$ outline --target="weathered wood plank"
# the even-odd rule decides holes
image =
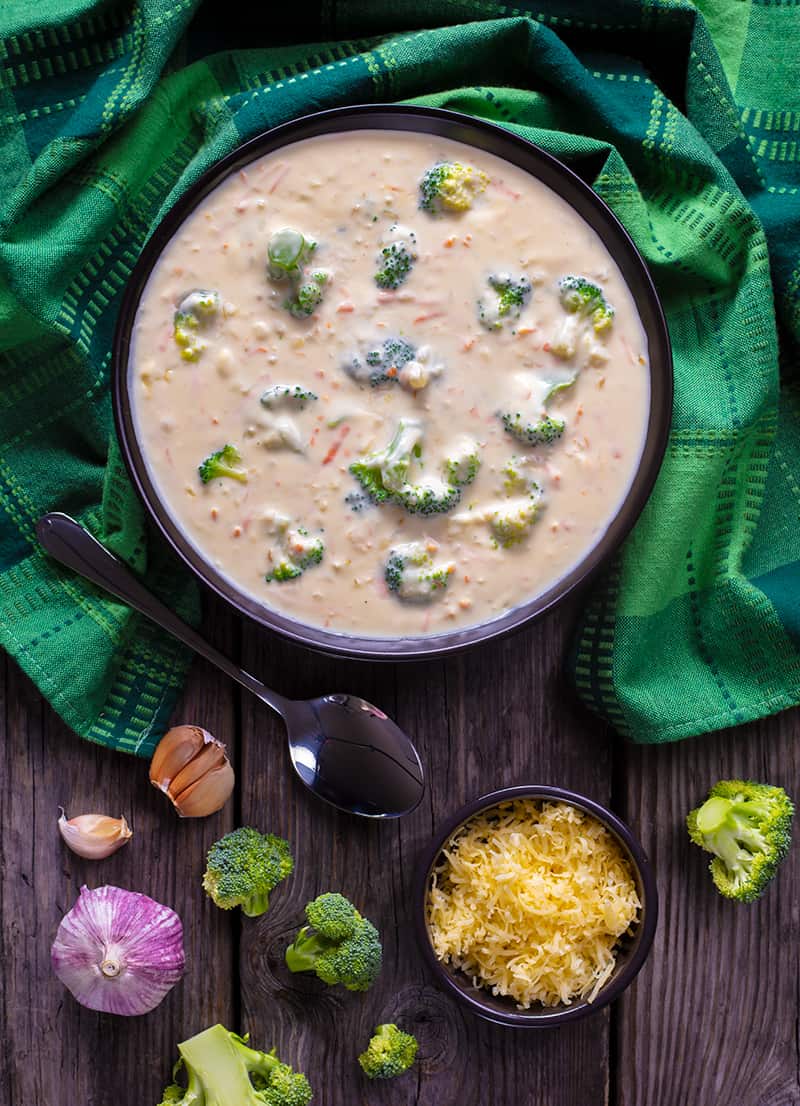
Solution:
[[[662,915],[652,955],[639,978],[638,988],[620,1002],[616,1054],[617,1106],[795,1106],[800,1100],[797,1026],[800,941],[797,888],[800,877],[800,852],[795,845],[771,888],[757,904],[743,905],[723,899],[712,885],[705,854],[688,841],[683,819],[719,778],[752,778],[782,784],[796,799],[800,796],[800,711],[794,710],[759,723],[663,747],[624,750],[625,807],[630,820],[639,828],[645,848],[657,868]]]
[[[243,1021],[260,1044],[277,1046],[286,1059],[306,1071],[316,1091],[315,1106],[440,1104],[444,1106],[602,1106],[607,1097],[608,1013],[556,1034],[526,1034],[493,1028],[464,1013],[435,988],[421,964],[412,933],[410,890],[417,857],[436,825],[467,798],[502,785],[528,781],[566,784],[607,801],[611,789],[607,738],[595,721],[576,715],[559,686],[565,619],[550,619],[511,640],[444,662],[395,666],[364,665],[313,656],[251,629],[246,632],[243,657],[249,669],[287,694],[302,697],[333,690],[356,691],[388,711],[416,738],[430,782],[421,808],[397,823],[372,823],[339,814],[314,799],[289,773],[282,723],[249,697],[243,700],[243,776],[252,782],[242,793],[243,820],[288,836],[294,844],[298,866],[291,882],[274,895],[269,914],[257,922],[243,921],[241,948]],[[325,987],[312,978],[290,975],[283,964],[284,948],[300,924],[304,902],[327,889],[343,890],[378,924],[385,941],[385,967],[379,983],[365,996]],[[412,1076],[382,1084],[368,1084],[355,1063],[375,1024],[397,1019],[419,1036],[422,1060]]]
[[[158,1101],[176,1055],[176,1042],[217,1020],[231,1021],[237,1010],[234,922],[209,902],[199,887],[207,846],[233,823],[233,804],[208,820],[179,822],[166,799],[149,786],[146,762],[83,743],[62,724],[16,667],[6,659],[7,681],[0,767],[0,959],[3,976],[1,1005],[4,1046],[0,1053],[0,1103],[45,1103],[54,1106],[145,1106]],[[140,1018],[116,1018],[82,1009],[51,973],[48,953],[60,918],[74,901],[83,882],[92,887],[110,883],[146,893],[176,909],[184,921],[187,975],[155,1012]],[[97,811],[126,815],[135,833],[131,842],[116,855],[98,863],[77,858],[63,846],[56,825],[59,803],[71,814]],[[234,694],[229,681],[198,661],[194,666],[177,718],[200,723],[226,741],[235,738]],[[213,610],[208,630],[222,646],[231,644],[232,618]]]

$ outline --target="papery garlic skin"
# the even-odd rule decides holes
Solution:
[[[180,817],[202,817],[216,812],[228,801],[235,784],[235,776],[223,744],[202,727],[191,725],[179,725],[168,731],[157,746],[150,764],[150,782],[168,796]]]
[[[183,928],[180,918],[174,911],[143,894],[108,885],[92,891],[83,885],[77,901],[61,921],[51,951],[51,964],[56,975],[80,1003],[90,1009],[127,1016],[144,1014],[155,1008],[182,976],[184,969]]]
[[[61,814],[58,820],[58,827],[62,837],[69,848],[79,856],[89,859],[102,859],[114,853],[131,839],[132,833],[124,817],[116,818],[98,814],[85,814],[67,820],[65,811],[61,807]]]

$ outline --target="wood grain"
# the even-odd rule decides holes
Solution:
[[[159,1101],[176,1057],[176,1042],[217,1020],[230,1021],[237,1009],[233,919],[214,908],[199,888],[207,846],[233,823],[231,807],[205,821],[178,821],[168,801],[148,784],[147,762],[87,744],[66,729],[15,665],[2,659],[6,672],[4,709],[2,715],[4,755],[0,764],[0,962],[3,966],[2,1009],[4,1047],[0,1051],[0,1103],[4,1106],[149,1106]],[[71,907],[83,883],[93,888],[108,883],[143,892],[176,909],[184,922],[187,976],[152,1014],[137,1018],[118,1018],[82,1009],[49,970],[49,949],[62,915]],[[55,826],[61,804],[70,815],[95,811],[126,815],[135,834],[127,846],[105,861],[88,861],[73,855],[63,844]],[[185,721],[199,721],[225,741],[235,739],[234,694],[229,682],[198,661],[193,670],[177,717]],[[230,618],[214,610],[208,622],[209,631],[224,648],[232,633]]]
[[[290,696],[351,689],[384,707],[415,737],[426,764],[429,785],[421,808],[401,822],[373,823],[344,816],[313,799],[289,772],[282,722],[201,662],[195,664],[176,721],[197,721],[230,743],[241,785],[234,803],[213,819],[181,823],[148,783],[145,763],[90,746],[69,733],[10,661],[0,665],[0,864],[0,951],[4,1047],[0,1052],[0,1106],[154,1106],[169,1075],[177,1042],[215,1021],[253,1033],[254,1044],[271,1047],[310,1076],[318,1106],[800,1106],[798,1071],[798,855],[796,847],[762,902],[746,908],[720,899],[710,883],[704,856],[687,842],[682,819],[718,777],[744,775],[780,781],[797,796],[800,786],[800,710],[733,731],[661,748],[632,748],[610,738],[596,720],[578,710],[560,680],[568,612],[554,616],[514,638],[447,661],[405,666],[365,665],[317,657],[239,623],[212,604],[205,625],[211,640]],[[419,960],[411,927],[411,881],[419,852],[445,817],[469,797],[507,783],[559,783],[608,802],[613,783],[614,805],[638,832],[657,869],[663,909],[653,954],[632,990],[611,1010],[563,1031],[535,1034],[496,1029],[464,1013],[435,988]],[[186,928],[187,977],[155,1012],[141,1019],[115,1019],[83,1010],[49,972],[49,948],[59,920],[84,882],[93,887],[108,882],[149,893],[179,910]],[[367,995],[354,995],[287,972],[282,953],[301,922],[304,902],[326,888],[344,890],[378,924],[384,937],[385,964],[381,980]],[[254,921],[218,911],[198,887],[208,845],[231,825],[245,822],[283,834],[295,845],[296,873],[274,895],[268,915]],[[99,808],[128,816],[136,833],[129,847],[100,864],[82,861],[63,848],[54,823],[61,803],[73,814]],[[420,1038],[420,1063],[401,1080],[369,1084],[354,1061],[376,1023],[397,1020]]]
[[[427,770],[428,788],[420,809],[399,822],[373,823],[352,819],[320,804],[287,771],[283,725],[250,697],[243,701],[242,771],[253,786],[242,791],[243,819],[285,835],[294,842],[298,867],[289,885],[275,893],[269,914],[257,922],[243,921],[241,948],[241,981],[244,1026],[308,1073],[315,1091],[314,1106],[410,1106],[411,1102],[441,1106],[604,1106],[607,1088],[607,1012],[558,1034],[522,1034],[492,1027],[463,1012],[433,986],[420,962],[412,930],[411,884],[417,858],[437,825],[466,799],[499,786],[521,782],[561,782],[607,801],[610,791],[609,742],[596,723],[577,717],[565,700],[556,677],[562,666],[562,622],[550,620],[508,641],[442,663],[373,666],[313,656],[251,629],[245,634],[243,658],[247,668],[296,698],[336,690],[357,692],[386,710],[415,738]],[[325,987],[312,977],[290,975],[282,961],[285,947],[301,923],[304,903],[324,890],[342,890],[377,924],[384,938],[385,966],[379,982],[365,996]],[[355,1063],[376,1023],[394,1019],[419,1037],[421,1059],[412,1077],[370,1084]]]
[[[794,710],[759,723],[664,747],[627,749],[624,758],[624,810],[656,867],[662,913],[654,949],[635,990],[619,1003],[616,1069],[618,1106],[796,1106],[800,1101],[798,1049],[798,980],[800,976],[800,923],[797,888],[800,880],[800,855],[796,844],[764,897],[749,906],[726,900],[716,892],[707,869],[708,856],[688,841],[684,823],[686,813],[700,802],[717,779],[750,778],[782,784],[796,799],[800,791],[800,711]]]

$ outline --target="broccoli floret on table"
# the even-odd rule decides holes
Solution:
[[[393,291],[406,281],[418,257],[416,242],[416,234],[412,230],[395,224],[388,231],[380,250],[377,261],[378,268],[375,274],[375,282],[380,288]]]
[[[247,473],[240,463],[242,459],[237,448],[230,444],[226,444],[223,448],[209,455],[198,467],[198,472],[203,485],[208,483],[214,478],[227,478],[234,479],[240,482],[247,482]]]
[[[456,565],[452,562],[436,562],[424,542],[412,542],[397,546],[390,550],[384,566],[384,578],[390,592],[394,593],[399,599],[409,602],[427,603],[441,596],[448,585]]]
[[[380,971],[382,960],[382,947],[378,932],[372,923],[362,916],[349,900],[339,893],[326,892],[307,904],[305,911],[308,924],[302,927],[294,941],[286,950],[286,964],[292,972],[312,971],[325,983],[332,986],[339,984],[352,991],[366,991],[373,985]]]
[[[186,1088],[176,1081],[166,1088],[159,1106],[254,1106],[307,1106],[312,1097],[312,1090],[305,1075],[296,1072],[278,1058],[274,1050],[268,1053],[250,1047],[246,1036],[242,1037],[217,1024],[178,1045],[180,1059],[175,1069],[174,1080],[185,1074]]]
[[[457,213],[468,210],[476,197],[484,191],[489,181],[488,177],[485,173],[470,166],[457,162],[439,162],[427,170],[420,181],[420,196],[419,207],[430,214]]]
[[[207,857],[207,865],[202,886],[218,907],[228,910],[239,906],[247,916],[258,916],[267,911],[269,904],[269,895],[276,885],[292,873],[294,864],[289,844],[286,840],[272,834],[263,834],[251,827],[243,826],[225,835],[212,846]]]
[[[479,299],[477,304],[478,320],[485,329],[492,331],[500,330],[506,323],[517,320],[530,298],[532,290],[531,281],[523,274],[500,273],[490,275],[487,280],[491,292]]]
[[[359,1063],[366,1076],[371,1079],[382,1079],[391,1078],[401,1075],[413,1065],[418,1051],[418,1043],[413,1035],[403,1031],[393,1022],[377,1026],[366,1050],[358,1056]]]
[[[188,361],[197,361],[205,348],[206,344],[200,333],[219,312],[221,305],[221,298],[218,292],[211,290],[194,290],[186,295],[178,306],[173,317],[173,338],[181,350],[181,357]]]
[[[790,798],[781,787],[749,781],[729,780],[719,782],[712,787],[707,800],[687,816],[687,825],[692,841],[714,856],[709,866],[714,884],[723,896],[742,902],[752,902],[763,894],[789,849],[794,808]]]

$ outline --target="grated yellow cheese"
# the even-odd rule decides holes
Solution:
[[[504,803],[470,820],[451,837],[432,876],[427,905],[430,937],[437,957],[468,973],[476,986],[487,986],[494,995],[509,996],[524,1010],[536,1002],[548,1006],[582,1000],[591,1002],[614,970],[618,940],[636,924],[641,906],[630,864],[617,840],[597,819],[568,804],[524,799]]]

